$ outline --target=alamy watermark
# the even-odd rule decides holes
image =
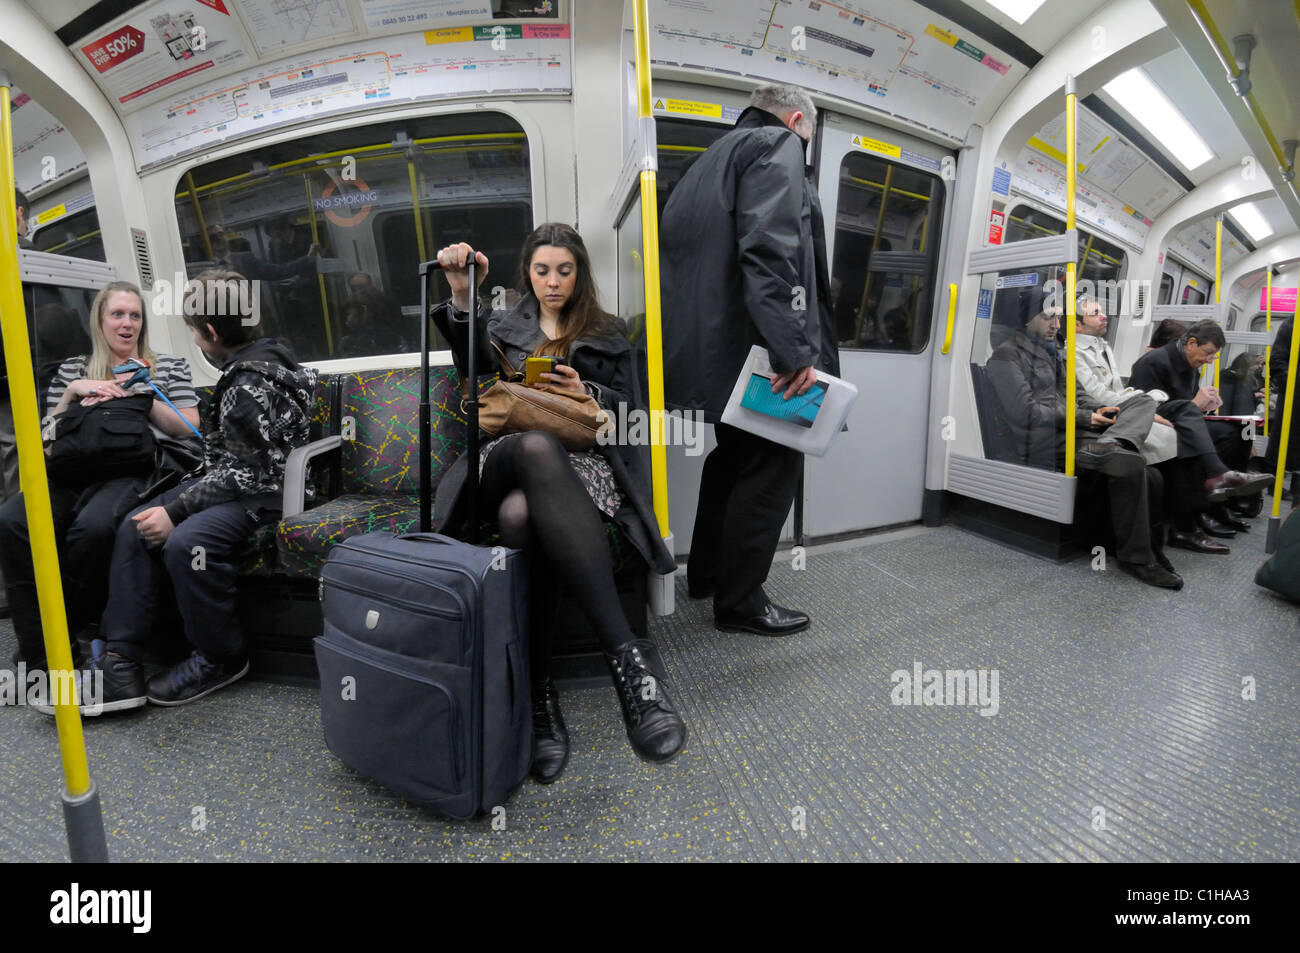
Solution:
[[[603,445],[651,446],[661,443],[666,446],[685,446],[686,456],[700,456],[704,451],[704,420],[701,411],[659,410],[648,411],[620,402],[614,410],[605,412],[605,421],[597,432],[597,443]]]
[[[80,705],[86,715],[99,715],[102,711],[104,692],[103,682],[104,672],[97,670],[90,674],[77,670],[46,670],[42,668],[28,669],[25,662],[19,662],[15,670],[0,669],[0,706],[24,706],[42,708],[63,704]]]
[[[58,925],[129,925],[134,933],[141,934],[151,932],[152,891],[147,889],[98,890],[81,888],[79,883],[73,882],[67,890],[56,890],[50,894],[51,907],[49,915],[50,923]]]
[[[246,279],[201,282],[178,275],[177,280],[159,279],[155,282],[150,304],[151,313],[162,316],[175,315],[188,315],[217,316],[238,315],[245,326],[254,326],[260,323],[260,280]]]
[[[965,706],[978,707],[980,716],[995,716],[999,709],[999,669],[938,670],[924,668],[920,660],[914,662],[912,670],[900,669],[894,671],[890,677],[893,687],[890,698],[892,704],[898,706]]]

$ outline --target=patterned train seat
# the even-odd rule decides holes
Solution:
[[[340,495],[280,522],[275,534],[279,571],[293,575],[315,577],[332,547],[350,536],[379,531],[402,533],[417,528],[419,475],[417,460],[418,437],[419,369],[352,372],[341,376],[340,426],[345,439],[339,452]],[[431,367],[430,392],[432,426],[431,476],[434,487],[464,449],[466,420],[459,407],[459,378],[451,366]]]

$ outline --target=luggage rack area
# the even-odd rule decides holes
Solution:
[[[672,673],[671,687],[691,733],[684,752],[667,767],[638,762],[628,745],[610,686],[562,691],[573,757],[564,775],[551,787],[528,782],[492,817],[453,822],[402,801],[342,766],[324,747],[316,689],[249,680],[193,705],[85,720],[91,770],[100,788],[113,861],[278,861],[481,860],[1282,861],[1300,857],[1300,609],[1255,585],[1266,519],[1255,519],[1226,557],[1169,552],[1188,584],[1182,592],[1153,590],[1117,571],[1090,571],[1090,558],[1057,565],[950,527],[911,530],[813,549],[801,571],[782,553],[768,581],[771,597],[814,615],[811,630],[782,640],[715,632],[710,604],[689,601],[679,573],[676,615],[650,621]],[[0,855],[10,860],[61,861],[68,857],[58,793],[61,778],[53,719],[23,708],[0,708]],[[921,669],[970,673],[917,693],[898,676]],[[0,622],[0,653],[13,652],[12,627]],[[1243,679],[1253,679],[1254,700],[1243,699]],[[947,682],[972,686],[964,700]]]

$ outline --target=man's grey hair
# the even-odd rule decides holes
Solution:
[[[798,111],[802,112],[801,129],[795,131],[805,137],[810,137],[816,122],[817,110],[810,95],[801,87],[789,85],[770,85],[755,89],[751,95],[750,105],[773,114],[783,121],[793,112]]]

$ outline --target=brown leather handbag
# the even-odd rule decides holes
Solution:
[[[537,430],[553,434],[570,451],[588,450],[596,445],[598,432],[609,420],[608,415],[590,394],[577,397],[558,391],[539,390],[523,383],[523,375],[514,368],[499,347],[493,342],[501,369],[501,379],[479,398],[479,428],[494,436]]]

